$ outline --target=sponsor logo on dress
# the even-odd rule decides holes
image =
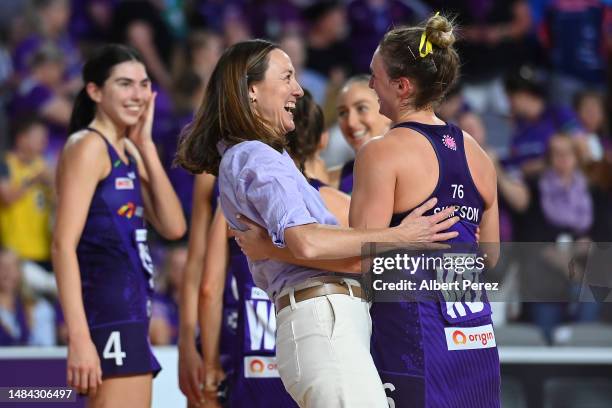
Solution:
[[[134,188],[134,183],[132,179],[127,177],[118,177],[116,178],[115,179],[115,189],[118,190],[133,190]]]
[[[135,172],[131,171],[132,172],[128,172],[127,175],[129,178],[133,180],[136,179],[136,175]]]
[[[117,210],[118,215],[126,217],[127,219],[131,219],[133,217],[136,210],[136,206],[133,202],[128,202],[122,206]]]
[[[475,327],[446,327],[445,330],[446,341],[448,350],[466,350],[491,348],[496,347],[495,337],[492,324]]]
[[[244,356],[244,374],[245,378],[279,378],[279,376],[276,359],[274,356]]]

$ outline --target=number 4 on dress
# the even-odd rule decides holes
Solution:
[[[126,358],[126,353],[122,351],[121,347],[120,332],[118,331],[112,331],[107,341],[103,351],[103,359],[115,359],[115,364],[119,366],[123,366],[123,359]]]

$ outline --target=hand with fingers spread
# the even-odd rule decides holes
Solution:
[[[275,248],[266,230],[256,223],[242,215],[238,215],[237,218],[240,222],[246,225],[248,229],[244,231],[234,231],[234,238],[244,254],[252,261],[258,261],[268,259],[270,258],[270,252]]]
[[[436,206],[437,198],[432,198],[415,209],[407,216],[403,220],[397,228],[400,236],[400,241],[411,242],[437,242],[446,241],[457,236],[459,232],[453,231],[445,232],[459,220],[458,216],[452,216],[455,210],[452,206],[430,216],[422,215]],[[401,237],[407,237],[402,240]]]
[[[195,343],[190,339],[183,342],[186,344],[179,344],[179,383],[180,389],[187,398],[190,403],[196,405],[203,399],[202,387],[203,381],[203,364],[201,356],[198,354]]]
[[[68,347],[67,372],[67,383],[69,387],[73,387],[81,394],[95,395],[98,388],[102,383],[102,374],[100,362],[98,354],[94,345],[90,338],[85,339],[78,339],[70,340]]]
[[[141,116],[137,123],[129,128],[128,134],[128,138],[139,148],[150,142],[152,143],[152,130],[155,106],[155,102],[157,93],[153,91],[146,105],[145,111]]]

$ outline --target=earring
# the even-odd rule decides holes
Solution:
[[[250,102],[252,103],[256,102],[256,98],[252,97],[250,97]]]

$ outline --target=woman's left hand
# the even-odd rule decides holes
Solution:
[[[268,259],[270,256],[269,254],[271,249],[273,249],[273,245],[266,230],[256,223],[242,215],[236,216],[240,222],[246,225],[248,229],[244,231],[233,230],[234,238],[244,254],[252,261],[256,261]]]
[[[145,110],[137,123],[129,128],[128,133],[128,138],[139,148],[150,142],[152,143],[152,128],[155,106],[155,100],[158,93],[153,92],[149,100],[146,105]]]

